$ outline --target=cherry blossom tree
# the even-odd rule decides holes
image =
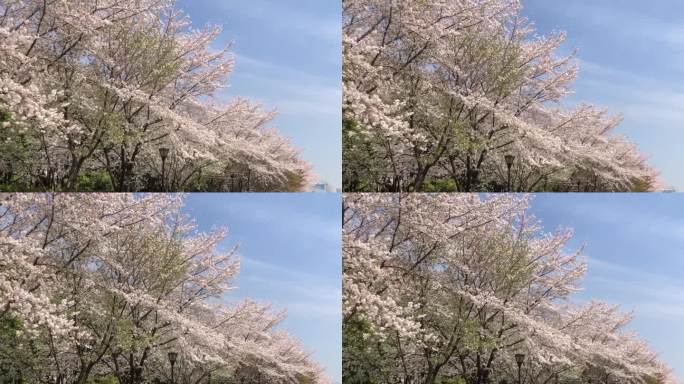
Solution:
[[[218,101],[218,92],[225,88],[234,63],[229,47],[219,50],[212,48],[222,29],[211,25],[197,31],[172,0],[84,1],[13,0],[0,2],[0,136],[2,148],[0,171],[6,183],[44,189],[76,189],[151,190],[234,189],[228,180],[238,178],[245,189],[278,190],[305,190],[312,178],[310,165],[302,160],[297,149],[270,125],[275,113],[242,98],[225,103]]]
[[[521,2],[517,0],[454,0],[432,1],[389,0],[343,0],[343,124],[345,189],[352,191],[406,191],[456,190],[461,191],[511,190],[522,191],[549,190],[605,190],[616,191],[650,189],[657,184],[657,172],[646,163],[645,156],[622,136],[611,133],[621,120],[602,109],[587,104],[569,108],[562,104],[579,69],[574,55],[562,56],[556,53],[566,37],[562,32],[544,37],[536,35],[532,24],[520,15]]]
[[[57,383],[72,382],[83,384],[96,377],[114,377],[121,383],[137,383],[136,377],[168,379],[168,351],[179,353],[178,382],[199,383],[209,376],[231,378],[243,369],[255,369],[262,378],[276,382],[326,382],[322,370],[294,337],[277,327],[286,314],[275,312],[268,306],[248,300],[235,304],[221,304],[218,299],[228,290],[239,269],[236,248],[219,252],[219,243],[226,235],[224,228],[208,233],[198,233],[192,220],[181,213],[182,197],[168,194],[137,195],[121,194],[0,194],[0,320],[20,321],[19,331],[40,347],[36,353],[37,366],[23,372],[35,382]]]
[[[345,196],[343,238],[343,305],[345,341],[344,376],[353,381],[432,383],[457,378],[477,384],[517,377],[516,353],[526,355],[525,383],[549,383],[559,376],[565,381],[587,377],[598,371],[618,382],[643,382],[650,378],[660,378],[665,382],[673,382],[669,370],[647,344],[625,328],[632,316],[620,313],[619,308],[598,302],[576,305],[571,300],[586,271],[586,262],[580,250],[568,252],[567,243],[572,237],[572,231],[563,228],[547,234],[536,219],[527,213],[529,196],[505,195],[482,196],[471,194],[358,194]]]

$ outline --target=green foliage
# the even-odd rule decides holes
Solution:
[[[362,384],[383,383],[388,381],[388,378],[392,371],[392,366],[396,353],[389,344],[377,340],[372,336],[369,324],[365,320],[351,319],[343,323],[343,354],[342,358],[343,378],[343,383],[356,384]]]
[[[425,181],[423,185],[423,192],[453,192],[457,191],[457,187],[456,182],[452,179],[431,179]]]
[[[296,192],[301,191],[304,187],[304,183],[305,181],[303,173],[287,172],[287,179],[284,185],[283,192]]]
[[[653,190],[653,184],[651,180],[645,179],[638,179],[633,181],[632,186],[630,190],[630,192],[649,192]]]
[[[109,375],[103,376],[88,380],[88,384],[119,384],[119,380],[113,375]]]
[[[513,233],[509,231],[500,233],[496,235],[488,237],[487,241],[482,243],[480,252],[484,255],[495,258],[497,262],[491,264],[493,269],[490,272],[493,283],[493,287],[501,297],[507,297],[513,293],[518,291],[526,286],[534,274],[534,263],[530,262],[530,256],[531,252],[528,241],[532,241],[532,234],[527,238],[518,238],[517,236],[526,236],[521,233]]]
[[[104,171],[90,171],[80,174],[78,178],[77,189],[79,191],[85,192],[102,191],[113,191],[113,184],[111,179],[108,173]]]
[[[375,177],[381,173],[385,169],[389,168],[387,162],[381,157],[376,149],[383,144],[372,140],[363,135],[360,127],[356,121],[345,119],[343,122],[342,141],[343,147],[343,164],[344,186],[345,191],[371,192]]]
[[[0,192],[43,192],[43,190],[37,188],[26,184],[21,182],[18,178],[14,178],[8,183],[4,184],[0,184]]]
[[[471,35],[465,34],[454,42],[457,47],[464,46],[469,46],[467,60],[476,67],[472,76],[478,76],[483,81],[487,93],[501,96],[505,96],[518,89],[523,82],[529,66],[523,61],[524,57],[520,43],[506,38],[502,39],[483,38],[477,34]]]
[[[644,382],[647,384],[662,384],[666,383],[666,379],[664,376],[660,375],[658,376],[647,376],[643,377]]]
[[[312,384],[314,383],[314,379],[308,376],[299,374],[296,378],[298,384]]]
[[[12,379],[22,378],[23,381],[30,377],[38,374],[41,367],[38,356],[46,347],[28,336],[20,319],[7,315],[0,317],[0,382],[11,382]]]
[[[473,134],[472,127],[469,121],[462,119],[460,120],[455,120],[450,122],[450,136],[452,144],[449,150],[453,153],[473,153],[485,149],[488,143],[484,136],[478,136]]]
[[[40,185],[32,185],[29,175],[31,169],[35,169],[37,161],[38,155],[41,149],[41,144],[40,140],[36,135],[36,130],[31,128],[18,130],[12,123],[13,121],[11,113],[0,110],[0,123],[9,122],[10,126],[7,128],[0,127],[0,192],[24,192],[43,191]]]
[[[457,378],[446,378],[438,379],[435,384],[466,384],[466,382],[465,378],[459,377],[455,377]]]

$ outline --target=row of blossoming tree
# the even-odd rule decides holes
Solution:
[[[529,196],[457,194],[359,194],[345,196],[343,219],[343,371],[345,383],[457,383],[480,384],[506,382],[531,384],[586,383],[675,383],[670,370],[643,340],[626,328],[632,317],[615,306],[597,301],[578,304],[571,299],[587,269],[581,250],[571,252],[566,249],[573,232],[564,228],[548,234],[528,212]]]
[[[569,109],[561,104],[576,76],[578,67],[574,55],[562,56],[557,53],[564,40],[562,32],[544,38],[534,34],[534,28],[521,14],[520,0],[343,0],[343,103],[344,187],[348,191],[620,191],[654,189],[657,183],[657,172],[646,163],[644,155],[622,136],[611,133],[621,120],[594,106],[584,104]]]
[[[0,184],[11,190],[114,190],[118,191],[199,190],[302,190],[312,182],[311,169],[290,142],[269,125],[275,113],[242,98],[226,103],[219,102],[217,92],[225,87],[234,62],[227,49],[212,49],[222,29],[212,26],[197,31],[172,0],[59,0],[1,0],[0,5]]]
[[[278,327],[285,313],[273,312],[269,306],[248,300],[228,305],[217,301],[229,288],[240,267],[235,248],[220,252],[219,243],[227,233],[223,228],[210,233],[198,233],[191,219],[180,212],[183,197],[167,194],[137,195],[125,194],[0,194],[0,380],[17,379],[24,383],[112,383],[171,382],[168,352],[177,352],[173,384],[236,383],[314,383],[327,381],[321,370],[296,339]]]

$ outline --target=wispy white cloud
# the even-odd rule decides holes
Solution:
[[[253,284],[258,284],[262,287],[275,290],[281,294],[284,299],[271,303],[277,308],[286,310],[290,315],[302,318],[322,317],[339,319],[341,315],[341,290],[328,287],[316,285],[309,281],[286,281],[282,279],[276,281],[269,278],[260,277],[255,275],[249,275],[240,279]]]
[[[330,285],[331,281],[328,279],[315,274],[302,272],[300,269],[294,268],[289,268],[282,265],[272,263],[252,258],[241,256],[241,261],[243,265],[247,265],[249,268],[258,273],[258,275],[275,274],[284,279],[290,281],[305,281],[317,285]],[[307,290],[306,295],[311,295],[318,296],[319,292],[311,292],[311,290]]]
[[[646,209],[641,205],[632,206],[628,209],[620,209],[621,205],[629,206],[629,199],[645,198],[650,199],[655,199],[659,196],[654,194],[649,196],[633,195],[622,195],[616,198],[623,199],[620,204],[605,204],[602,198],[594,199],[579,199],[571,204],[560,204],[557,209],[564,212],[584,218],[596,224],[604,224],[609,228],[614,228],[630,236],[639,236],[649,239],[661,239],[684,243],[684,217],[680,218],[662,214]]]
[[[256,90],[275,90],[250,96],[270,107],[275,107],[279,112],[303,119],[314,117],[318,117],[330,119],[336,117],[341,121],[341,102],[342,96],[341,87],[335,79],[319,76],[283,65],[268,62],[240,54],[236,56],[236,70],[231,80],[249,82],[251,87]],[[339,127],[317,127],[304,125],[299,128],[315,129],[326,128],[331,131],[339,131]],[[223,94],[228,98],[231,91],[229,87]]]
[[[277,89],[278,93],[256,97],[261,101],[270,105],[276,106],[279,112],[302,118],[317,116],[326,117],[341,117],[341,90],[339,86],[333,86],[315,82],[303,78],[295,79],[291,77],[287,80],[276,73],[272,76],[264,76],[263,74],[241,73],[238,77],[248,80],[255,86]],[[329,130],[338,130],[339,126],[328,127]],[[321,127],[305,126],[303,128],[315,129]]]
[[[222,1],[221,4],[224,10],[261,21],[274,29],[293,30],[303,36],[335,42],[339,42],[341,34],[341,16],[338,18],[324,18],[299,8],[292,2],[261,0],[252,0],[248,1]],[[258,28],[259,24],[255,22],[255,28]]]
[[[249,220],[264,226],[275,227],[279,234],[289,234],[296,238],[313,238],[327,242],[340,243],[340,225],[338,217],[322,214],[316,214],[295,209],[291,205],[286,203],[286,199],[279,195],[262,195],[262,198],[242,199],[238,203],[221,205],[214,207],[214,212],[223,214],[229,219],[234,216]],[[275,200],[280,200],[279,205],[264,200],[271,198],[267,196],[271,196]],[[321,253],[326,255],[331,252]],[[336,254],[331,256],[338,257]]]
[[[252,287],[257,286],[270,292],[277,292],[282,299],[272,303],[277,309],[285,309],[292,315],[300,317],[322,317],[339,319],[341,315],[341,288],[338,281],[330,278],[303,272],[301,270],[242,256],[242,272],[238,279],[238,285],[245,283]]]
[[[651,272],[638,268],[631,268],[595,258],[591,258],[590,263],[591,284],[601,286],[602,291],[614,293],[624,297],[629,297],[629,301],[621,303],[627,309],[634,310],[639,318],[664,319],[672,319],[674,315],[679,319],[684,320],[684,281],[661,274]]]
[[[618,34],[628,38],[641,40],[646,39],[656,43],[666,44],[674,48],[684,48],[684,25],[664,20],[642,12],[637,12],[634,8],[627,6],[618,6],[614,3],[604,3],[585,1],[572,1],[565,4],[561,9],[580,23],[588,23],[603,28],[606,33]]]
[[[327,77],[317,76],[309,72],[304,71],[300,69],[293,68],[289,66],[274,63],[255,58],[244,54],[236,54],[237,65],[242,64],[246,66],[242,70],[253,72],[269,72],[274,74],[274,77],[289,78],[295,78],[298,80],[302,80],[317,83],[329,82],[332,80]]]
[[[583,60],[578,83],[587,90],[591,90],[595,98],[598,93],[600,98],[610,103],[609,107],[626,117],[640,122],[649,121],[654,123],[661,122],[660,129],[668,127],[679,130],[684,123],[684,90],[675,89],[678,85],[666,80],[641,75],[631,72]],[[573,99],[580,99],[583,97],[578,95]],[[586,91],[583,96],[587,97]]]

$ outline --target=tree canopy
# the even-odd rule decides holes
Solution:
[[[576,303],[572,294],[580,288],[587,266],[581,250],[569,251],[567,243],[572,237],[572,230],[561,228],[553,232],[545,232],[538,221],[528,213],[529,196],[502,194],[482,197],[474,194],[352,194],[344,197],[343,258],[343,312],[344,318],[343,375],[350,383],[384,383],[407,382],[427,383],[463,381],[470,384],[517,380],[516,354],[525,355],[522,382],[531,384],[588,382],[617,383],[676,382],[669,369],[645,341],[626,327],[633,316],[612,305],[598,301]]]
[[[346,191],[453,191],[537,191],[541,190],[576,191],[624,191],[656,188],[658,173],[646,163],[646,157],[624,137],[612,132],[621,119],[589,103],[567,108],[563,103],[579,70],[574,55],[564,56],[557,53],[566,35],[538,36],[530,22],[521,16],[521,2],[517,0],[343,0],[343,98],[344,178]]]
[[[312,182],[311,166],[301,159],[297,149],[270,125],[275,113],[243,97],[221,103],[218,92],[225,88],[235,62],[228,48],[214,49],[222,28],[212,25],[197,30],[171,0],[83,1],[12,0],[0,2],[0,182],[15,190],[113,190],[117,191],[200,190],[303,190]]]
[[[175,382],[189,384],[205,382],[210,374],[216,380],[233,380],[248,375],[251,382],[327,382],[322,370],[299,341],[278,326],[286,314],[273,311],[269,305],[247,300],[229,305],[220,297],[231,288],[239,269],[237,249],[220,250],[219,243],[227,234],[225,228],[206,233],[199,233],[191,218],[181,213],[182,197],[168,194],[137,195],[129,194],[0,194],[0,341],[0,360],[2,367],[20,373],[31,383],[83,383],[110,378],[132,384],[145,380],[169,381],[168,351],[178,352]],[[0,372],[6,379],[11,372]]]

